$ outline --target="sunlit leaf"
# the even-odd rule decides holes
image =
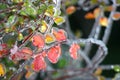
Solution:
[[[85,17],[87,19],[94,19],[95,17],[93,13],[91,12],[90,12],[86,14]]]
[[[61,49],[60,45],[56,45],[56,46],[50,48],[47,53],[48,58],[51,63],[57,63],[59,58],[61,54]]]
[[[43,48],[45,44],[44,40],[43,35],[39,34],[37,34],[33,36],[33,42],[32,40],[33,45],[39,48]]]
[[[67,37],[67,36],[66,32],[62,29],[52,28],[52,32],[58,42],[65,41],[66,41]]]
[[[39,27],[39,31],[42,33],[45,33],[47,31],[48,27],[47,23],[45,23],[47,22],[43,20],[40,28]]]
[[[112,19],[115,20],[119,20],[120,18],[120,13],[118,12],[117,12],[113,14]]]
[[[52,34],[48,33],[50,34],[46,34],[45,37],[45,43],[49,44],[55,42],[55,38]]]
[[[69,6],[66,10],[66,11],[67,14],[71,14],[75,12],[76,10],[75,6]]]
[[[74,59],[76,60],[78,57],[78,51],[80,48],[80,46],[78,44],[74,43],[70,46],[69,53],[70,51],[70,56]]]
[[[6,69],[4,64],[0,63],[0,77],[3,77],[6,73]]]
[[[60,16],[57,16],[53,18],[55,23],[58,25],[60,25],[65,22],[65,18]]]
[[[35,57],[32,63],[32,67],[34,71],[39,72],[37,71],[44,70],[46,67],[46,63],[42,55],[39,55]]]
[[[105,17],[101,17],[99,21],[100,25],[103,26],[107,26],[108,24],[108,19]]]

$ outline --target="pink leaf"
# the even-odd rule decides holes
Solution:
[[[77,53],[80,48],[80,46],[78,44],[74,43],[73,43],[70,48],[70,50],[69,48],[70,55],[73,59],[77,59],[78,57]]]
[[[43,37],[41,34],[37,34],[33,36],[33,45],[39,47],[39,48],[43,48],[45,44]]]
[[[42,55],[40,54],[41,55],[37,55],[34,60],[33,59],[32,66],[33,70],[37,72],[41,70],[46,68],[46,63]]]
[[[57,63],[59,58],[61,54],[61,49],[60,45],[56,45],[58,46],[51,47],[48,51],[47,55],[50,62],[53,63]]]

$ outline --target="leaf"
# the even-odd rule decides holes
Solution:
[[[14,61],[16,60],[18,61],[24,59],[24,60],[29,59],[32,56],[33,53],[32,50],[29,48],[28,47],[23,47],[21,50],[18,50],[15,46],[13,49],[11,49],[11,54],[10,57],[12,60],[14,60]],[[15,51],[14,51],[15,50]],[[13,52],[14,52],[14,53]]]
[[[8,52],[7,44],[3,43],[1,44],[0,45],[0,58],[9,53]]]
[[[54,8],[53,10],[54,6],[53,5],[49,5],[47,8],[46,12],[45,10],[45,15],[50,16],[48,17],[52,17],[54,13]]]
[[[116,65],[116,67],[115,65],[113,69],[115,70],[113,71],[120,72],[120,66]]]
[[[93,13],[90,12],[86,14],[85,17],[87,19],[94,19],[95,17]]]
[[[110,6],[106,6],[105,9],[105,11],[109,11],[109,12],[115,9],[113,7],[111,4]]]
[[[56,45],[58,46],[51,47],[48,51],[47,54],[48,58],[51,63],[57,63],[59,58],[61,54],[61,49],[60,45]]]
[[[99,21],[100,25],[103,26],[107,26],[108,24],[108,19],[105,17],[101,17]]]
[[[22,33],[19,33],[18,36],[18,40],[20,41],[24,39],[22,38],[24,38]]]
[[[54,8],[54,16],[59,16],[61,13],[60,9]]]
[[[74,59],[76,60],[78,57],[77,53],[80,48],[80,46],[78,44],[74,43],[70,46],[69,53],[70,51],[70,56]]]
[[[39,30],[41,33],[45,33],[47,31],[48,27],[47,23],[45,23],[47,22],[43,20],[42,23],[42,25],[39,29]]]
[[[35,57],[32,63],[32,67],[34,71],[39,72],[40,70],[44,70],[46,67],[46,63],[42,55],[39,55]]]
[[[45,43],[49,44],[55,42],[55,37],[51,34],[49,33],[45,35]]]
[[[100,15],[101,11],[100,8],[95,8],[97,9],[94,9],[93,13],[95,18],[96,18]]]
[[[66,32],[62,29],[54,28],[52,28],[52,32],[58,42],[65,41],[67,40],[67,36]]]
[[[75,6],[70,6],[66,9],[66,13],[70,15],[71,14],[75,12],[76,10]]]
[[[32,40],[33,45],[39,48],[43,48],[45,44],[44,40],[43,35],[39,34],[37,34],[33,36],[33,42]]]
[[[45,4],[41,4],[39,9],[38,10],[38,14],[40,14],[44,12],[46,12],[44,11],[48,8],[47,7]]]
[[[21,53],[25,54],[32,55],[33,53],[31,49],[27,47],[25,47],[21,49]]]
[[[60,16],[57,16],[53,18],[54,22],[58,25],[60,25],[65,22],[65,18]]]
[[[19,3],[23,2],[23,0],[10,0],[14,3]]]
[[[119,20],[120,18],[120,13],[118,12],[117,12],[113,14],[112,19],[115,20]]]
[[[26,74],[25,73],[25,78],[28,79],[30,79],[34,73],[33,71],[28,70]]]
[[[6,69],[4,64],[0,63],[0,77],[3,77],[6,73]]]

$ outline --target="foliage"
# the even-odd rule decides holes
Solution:
[[[97,72],[100,74],[93,73],[98,68],[100,64],[107,54],[107,49],[106,44],[109,37],[110,33],[106,33],[110,30],[113,20],[119,20],[120,18],[120,13],[116,11],[116,7],[119,6],[119,1],[113,0],[113,3],[110,5],[105,5],[110,1],[108,0],[94,0],[88,1],[80,0],[25,0],[13,0],[5,1],[7,0],[3,0],[1,1],[0,2],[0,77],[5,80],[15,80],[13,79],[19,80],[24,78],[28,79],[32,79],[34,80],[38,74],[38,73],[43,74],[47,77],[45,78],[54,79],[63,76],[76,74],[76,69],[80,68],[81,69],[78,73],[79,75],[82,70],[83,70],[83,76],[89,75],[89,79],[92,77],[96,76],[101,78],[100,80],[104,79],[103,76],[100,76],[101,73]],[[77,39],[70,29],[68,18],[68,16],[72,15],[73,14],[79,9],[83,8],[83,10],[90,10],[91,5],[93,9],[95,5],[99,6],[93,10],[95,11],[91,12],[88,12],[85,16],[86,19],[95,19],[95,25],[97,22],[97,25],[93,26],[93,34],[91,30],[90,37],[87,39],[83,39],[81,38]],[[88,53],[89,53],[91,48],[91,44],[95,44],[99,48],[96,53],[92,59],[89,58]],[[99,35],[100,26],[102,26],[106,27],[106,32],[103,37],[102,40],[98,40],[97,38]],[[85,61],[86,66],[82,67],[88,71],[88,73],[84,73],[85,71],[80,67],[81,63],[85,60]],[[111,13],[109,17],[108,17],[103,14],[107,11]],[[66,70],[67,74],[63,75],[64,71],[57,69],[59,68],[65,70]],[[117,71],[119,70],[119,66],[115,66],[114,68],[116,72]],[[77,7],[74,5],[78,3],[79,7]],[[85,5],[89,4],[89,6]],[[40,77],[43,78],[44,80],[44,77]],[[74,39],[71,38],[74,37]],[[68,73],[71,72],[71,74]],[[47,75],[44,74],[46,73]]]

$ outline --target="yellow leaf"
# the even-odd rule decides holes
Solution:
[[[39,30],[41,33],[45,33],[48,27],[46,21],[43,20],[42,23],[42,25],[39,29]]]
[[[58,25],[60,25],[65,22],[65,18],[60,16],[55,17],[53,18],[55,23]]]
[[[25,76],[26,79],[28,79],[32,76],[34,72],[32,71],[30,71],[28,70]]]
[[[45,37],[45,43],[49,44],[50,43],[55,42],[55,39],[53,35],[51,34],[46,34]]]
[[[0,77],[3,77],[6,73],[6,69],[4,64],[0,63]]]

